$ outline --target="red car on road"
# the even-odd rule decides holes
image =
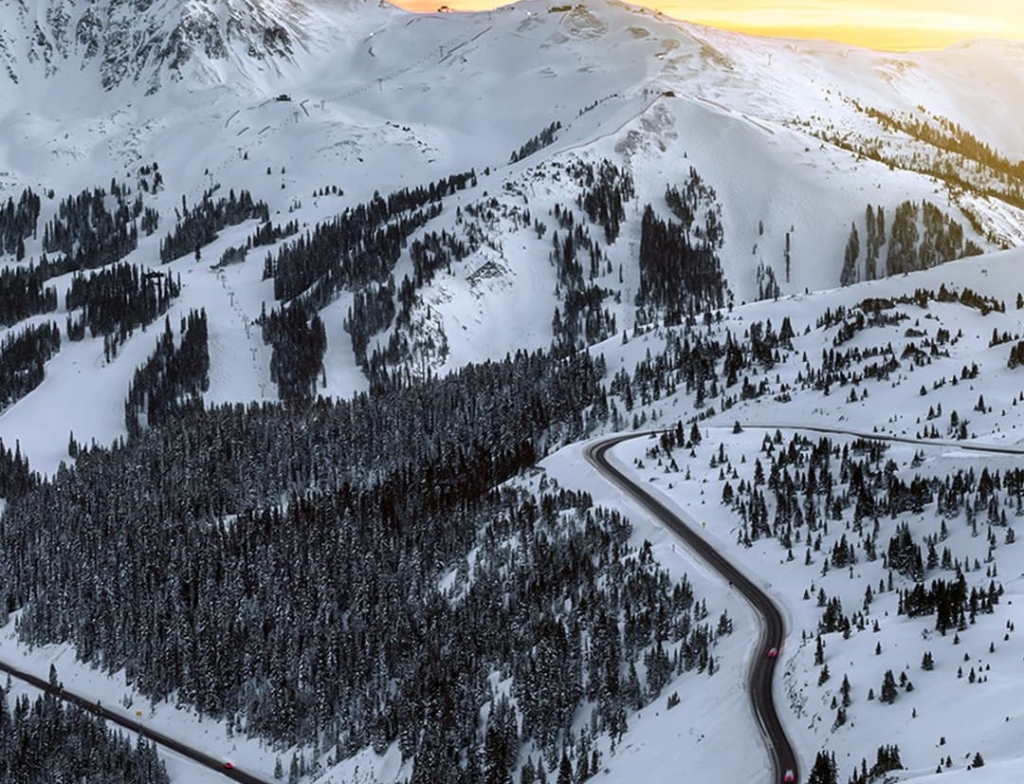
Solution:
[[[779,651],[777,647],[769,648],[766,654],[767,658],[777,658]]]

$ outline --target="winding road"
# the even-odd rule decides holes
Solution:
[[[52,685],[47,680],[22,670],[6,662],[0,661],[0,670],[64,701],[78,706],[85,710],[122,727],[181,755],[203,766],[220,773],[229,778],[244,784],[278,784],[273,780],[246,772],[236,767],[225,768],[225,759],[213,756],[130,718],[125,716],[123,712],[112,710],[75,693],[69,692],[60,685]]]
[[[743,429],[808,431],[831,435],[841,435],[894,443],[910,444],[922,447],[956,449],[998,455],[1024,455],[1024,447],[1001,446],[974,442],[970,440],[926,439],[883,433],[807,424],[763,424],[741,423]]]
[[[772,690],[772,682],[777,660],[763,655],[769,648],[781,649],[785,631],[781,612],[768,596],[721,553],[663,503],[610,462],[608,452],[622,442],[638,438],[649,437],[659,431],[647,431],[617,436],[599,441],[585,448],[584,456],[597,470],[679,538],[695,553],[740,591],[760,616],[762,629],[749,675],[748,683],[754,713],[766,741],[775,773],[774,781],[781,782],[786,771],[792,771],[794,780],[799,780],[798,760],[777,713]],[[1024,448],[981,444],[967,442],[911,438],[881,433],[814,425],[770,424],[740,424],[743,428],[770,430],[795,430],[847,436],[936,448],[950,448],[1000,455],[1024,455]]]
[[[749,675],[748,684],[755,716],[766,741],[775,773],[773,781],[782,782],[786,771],[792,771],[794,779],[798,779],[798,759],[778,717],[771,684],[778,659],[766,657],[765,652],[771,648],[781,649],[785,631],[783,619],[779,609],[763,591],[721,553],[665,505],[609,461],[608,452],[622,442],[652,435],[646,432],[618,436],[592,444],[584,450],[585,457],[595,468],[679,538],[695,553],[739,590],[761,617],[761,633]]]

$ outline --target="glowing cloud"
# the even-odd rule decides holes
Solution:
[[[677,18],[712,26],[765,35],[832,39],[877,48],[940,48],[965,38],[984,37],[1024,39],[1024,4],[1019,0],[922,0],[665,0],[644,4]],[[443,4],[454,10],[480,10],[493,8],[501,4],[484,0],[449,0],[445,3],[428,0],[399,0],[399,5],[415,11],[433,11]]]

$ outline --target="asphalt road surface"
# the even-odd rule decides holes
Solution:
[[[607,453],[618,444],[634,438],[649,437],[649,432],[619,436],[601,441],[586,448],[585,457],[595,468],[683,541],[689,548],[741,592],[761,618],[761,632],[749,676],[748,685],[755,716],[763,733],[774,770],[774,782],[782,782],[785,771],[791,771],[798,778],[798,759],[779,719],[772,690],[772,682],[778,659],[765,656],[770,648],[781,649],[785,631],[781,613],[769,597],[722,554],[643,487],[609,462]]]
[[[5,662],[0,661],[0,671],[8,673],[13,677],[28,683],[69,703],[77,705],[85,710],[144,737],[197,763],[218,772],[231,779],[246,784],[278,784],[269,779],[246,772],[235,767],[225,768],[225,759],[212,756],[126,716],[121,712],[115,711],[68,691],[61,686],[54,686],[44,679],[23,671]]]
[[[911,444],[923,447],[954,449],[997,455],[1024,455],[1024,448],[1018,447],[982,444],[971,440],[927,439],[856,430],[813,425],[785,424],[762,424],[742,423],[741,427],[745,429],[772,430],[786,430],[809,431],[832,435],[844,435],[887,442]]]

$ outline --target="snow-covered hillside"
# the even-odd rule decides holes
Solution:
[[[925,174],[923,147],[939,157],[951,154],[884,125],[866,110],[952,120],[1011,161],[1024,149],[1013,97],[1022,75],[1019,49],[1011,44],[966,45],[946,51],[896,55],[834,45],[749,38],[681,23],[637,7],[601,2],[557,12],[530,2],[477,14],[408,15],[391,8],[309,3],[224,3],[155,4],[130,18],[130,36],[110,32],[129,22],[120,4],[9,7],[5,33],[18,68],[2,87],[5,102],[0,150],[0,187],[14,199],[24,186],[43,194],[40,230],[64,198],[115,181],[140,194],[161,224],[126,260],[157,269],[159,241],[173,226],[184,197],[193,206],[207,192],[245,189],[268,203],[273,223],[295,221],[303,231],[371,198],[474,169],[476,184],[445,199],[440,214],[411,236],[447,231],[470,242],[470,253],[419,287],[404,324],[386,325],[370,337],[369,354],[398,330],[410,348],[398,364],[416,375],[442,372],[521,348],[547,348],[556,307],[565,315],[565,289],[549,261],[557,205],[589,227],[578,204],[584,186],[565,171],[607,160],[631,176],[636,193],[625,202],[621,234],[608,244],[592,226],[600,262],[589,278],[605,293],[598,307],[620,331],[635,323],[642,208],[650,202],[663,216],[666,186],[683,187],[693,168],[719,204],[723,236],[720,264],[733,302],[757,299],[767,280],[784,294],[837,286],[852,225],[865,238],[867,206],[883,207],[889,216],[905,200],[932,202],[983,248],[1020,241],[1019,179],[985,195]],[[288,240],[252,252],[247,263],[219,270],[182,260],[170,266],[185,284],[170,316],[203,306],[212,315],[212,401],[274,398],[267,353],[252,323],[274,300],[260,261]],[[75,429],[80,440],[106,442],[116,434],[120,396],[138,360],[152,350],[149,339],[137,333],[110,368],[96,340],[57,354],[49,384],[34,393],[38,410],[74,410],[57,398],[93,399],[112,410]],[[137,71],[159,75],[168,67],[131,39],[174,39],[183,19],[208,19],[208,34],[235,43],[176,57],[179,78],[163,81],[152,95],[147,75],[108,85],[68,28],[105,8],[103,31],[133,51]],[[319,393],[347,395],[366,387],[344,325],[352,298],[343,290],[321,312],[328,338]],[[0,420],[4,440],[20,439],[41,470],[53,471],[57,453],[42,449],[33,418],[13,408]],[[287,27],[294,52],[276,59],[246,44],[245,30],[274,29]],[[251,235],[252,225],[224,231],[201,251],[206,263]],[[510,156],[555,123],[554,142],[511,164]],[[854,140],[884,140],[877,160],[853,151]],[[42,231],[25,240],[27,262],[42,257]],[[74,391],[54,380],[93,366]],[[404,252],[392,272],[396,285],[414,269]],[[39,37],[51,42],[52,64],[30,52]],[[57,319],[63,321],[63,278],[57,278]],[[62,450],[75,414],[58,424]],[[866,276],[862,246],[855,273]]]
[[[619,460],[767,587],[786,610],[789,635],[782,657],[786,668],[775,695],[787,709],[784,720],[802,753],[805,776],[819,751],[835,755],[840,782],[860,772],[863,757],[870,773],[879,747],[897,744],[903,768],[885,774],[898,781],[1018,781],[1023,770],[1015,739],[1019,736],[1022,648],[1014,630],[1021,617],[1020,577],[1024,564],[1015,533],[1021,515],[1014,482],[1024,448],[1024,375],[1007,365],[1010,350],[1024,335],[1024,312],[1015,303],[1024,290],[1019,250],[895,279],[745,306],[708,329],[707,336],[746,335],[753,325],[790,319],[796,336],[771,367],[752,368],[752,385],[768,384],[761,394],[746,401],[734,396],[732,408],[721,411],[728,389],[699,410],[683,385],[621,414],[643,428],[665,428],[698,415],[701,442],[667,448],[657,436],[628,442],[615,450]],[[952,584],[963,573],[966,587],[996,598],[943,628],[934,608],[912,607],[907,596],[916,585],[934,592],[936,581]],[[881,497],[893,498],[916,481],[928,487],[922,506],[881,513],[855,503],[855,471],[893,478]],[[632,338],[627,345],[602,345],[611,372],[657,358],[672,343],[673,331],[660,329]],[[577,446],[547,461],[552,475],[569,486],[593,487],[597,503],[617,503],[617,492],[591,478]],[[827,438],[833,464],[825,471],[836,484],[834,492],[799,483],[810,453]],[[959,295],[967,290],[1007,308],[1003,313],[961,302],[912,301],[916,293],[944,288]],[[920,577],[896,555],[903,524],[922,556]],[[890,374],[871,378],[872,351],[889,345],[899,362]],[[900,438],[866,461],[862,438],[842,431]],[[814,390],[813,369],[824,367],[829,354],[836,354],[835,379]],[[797,536],[786,546],[795,507],[821,514],[816,524],[796,523]],[[661,544],[660,558],[671,564],[678,548],[664,532],[643,533]],[[896,675],[899,687],[890,704],[879,698],[886,671]],[[889,320],[846,331],[875,305]],[[826,628],[834,599],[853,627]],[[758,497],[767,503],[764,533],[755,533]],[[789,509],[781,508],[790,474],[799,482]],[[846,316],[828,326],[819,320],[845,310]],[[1017,449],[1017,454],[984,453],[986,447]],[[1004,495],[986,484],[998,475]],[[825,650],[819,661],[815,651],[819,634]],[[849,681],[849,702],[843,702],[843,678]],[[863,357],[844,366],[840,355]],[[950,502],[964,492],[963,507]],[[943,333],[953,342],[942,348]]]
[[[745,305],[686,332],[682,327],[638,329],[593,347],[608,363],[609,412],[590,416],[594,430],[667,428],[685,435],[673,445],[654,435],[618,446],[615,459],[647,484],[771,592],[785,611],[788,630],[776,694],[786,728],[794,736],[806,776],[819,752],[835,755],[840,781],[876,764],[878,748],[897,745],[901,766],[884,774],[897,779],[956,781],[975,781],[979,754],[986,782],[1019,781],[1020,646],[1015,634],[1024,561],[1013,533],[1020,512],[1019,456],[984,453],[984,447],[1024,449],[1024,377],[1007,359],[1024,334],[1017,294],[1024,296],[1020,251],[1010,251],[882,281]],[[635,525],[630,544],[652,543],[651,552],[676,580],[686,575],[714,617],[726,612],[734,630],[717,644],[714,676],[681,675],[663,688],[682,700],[669,710],[663,698],[629,717],[629,731],[612,747],[605,736],[594,740],[608,781],[673,781],[683,767],[706,780],[748,782],[767,765],[748,703],[741,689],[757,635],[752,616],[741,599],[592,470],[575,443],[545,459],[540,471],[512,482],[533,489],[558,486],[590,492],[596,505],[621,509]],[[295,749],[265,748],[193,713],[160,703],[144,709],[142,720],[266,774]],[[121,702],[130,716],[142,697],[120,672],[113,679],[77,662],[61,645],[27,651],[8,628],[2,655],[43,673],[54,662],[65,684],[107,704]],[[689,386],[681,342],[728,341],[727,334],[743,347],[746,363],[732,385],[721,372],[698,383],[708,393],[698,405],[697,383]],[[410,772],[393,746],[384,755],[367,750],[339,763],[321,757],[323,782],[402,781]],[[914,586],[954,585],[962,573],[966,588],[982,592],[942,629],[935,609],[902,610]],[[175,780],[200,780],[205,774],[172,757]],[[765,356],[753,349],[752,333],[776,343]],[[886,672],[892,671],[897,692],[882,699]],[[909,562],[900,543],[904,523],[912,544]],[[914,576],[913,548],[920,547],[922,580]],[[472,574],[477,554],[450,573]],[[868,445],[871,435],[910,440]],[[779,495],[797,502],[782,510]],[[768,516],[756,523],[761,502]],[[795,334],[781,336],[787,321]]]
[[[690,448],[636,440],[616,453],[733,554],[787,609],[791,632],[779,694],[808,771],[817,751],[834,751],[843,779],[881,744],[898,742],[908,777],[930,781],[938,763],[955,783],[980,751],[990,781],[1021,780],[1014,743],[1021,686],[1014,630],[1018,573],[1010,489],[969,490],[971,513],[925,504],[878,520],[876,561],[855,518],[850,476],[834,462],[837,505],[810,494],[823,524],[787,548],[771,536],[748,537],[766,491],[755,479],[807,424],[923,440],[921,445],[891,444],[879,464],[858,468],[878,482],[1013,470],[1017,459],[960,450],[956,440],[1020,447],[1024,430],[1024,380],[1007,362],[1022,333],[1024,214],[1024,47],[1006,42],[968,42],[941,52],[881,53],[836,44],[753,38],[688,24],[645,9],[603,0],[564,8],[532,0],[481,13],[411,15],[385,4],[320,0],[204,0],[144,2],[9,2],[0,11],[0,202],[0,266],[14,279],[49,266],[29,316],[19,300],[0,323],[1,347],[52,322],[61,338],[36,387],[0,400],[0,440],[49,477],[83,445],[108,445],[127,434],[125,401],[137,369],[153,355],[166,324],[180,346],[190,313],[206,311],[209,353],[205,405],[278,401],[283,356],[323,337],[326,349],[310,375],[314,393],[343,400],[394,379],[428,379],[523,350],[603,355],[611,413],[588,412],[589,434],[696,423],[704,439]],[[674,780],[684,766],[699,780],[750,781],[765,762],[756,744],[734,754],[734,740],[755,732],[738,684],[752,655],[753,618],[741,601],[626,504],[638,548],[646,538],[675,580],[687,574],[716,617],[726,609],[735,627],[715,648],[722,669],[669,714],[663,699],[636,717],[614,754],[606,736],[596,741],[609,781]],[[891,575],[882,557],[900,522],[962,564],[970,588],[1002,577],[1000,603],[958,632],[957,648],[925,618],[897,614],[911,578]],[[96,303],[66,298],[112,257],[132,265],[139,298],[181,284],[165,310],[102,331]],[[57,661],[63,678],[108,701],[141,699],[130,683],[75,665],[67,648],[45,648],[29,656],[34,667]],[[591,492],[598,505],[623,506],[573,445],[545,460],[546,480]],[[381,757],[368,750],[332,768],[331,781],[397,781],[410,773],[394,747]],[[814,661],[821,591],[841,602],[856,631],[823,633],[831,680]],[[223,724],[206,723],[207,742],[269,770],[280,751],[233,738]],[[726,334],[758,357],[706,354],[721,382],[682,359],[683,341],[716,340],[725,352]],[[292,308],[307,329],[295,342],[265,336],[268,321]],[[915,687],[886,706],[875,700],[886,671],[905,672]],[[198,718],[161,703],[149,712],[154,722],[191,733]],[[25,188],[40,200],[30,230],[11,217]],[[219,199],[245,192],[260,204],[214,219]],[[845,674],[852,688],[844,723],[831,703]],[[949,709],[953,689],[962,689],[970,721]],[[830,557],[844,534],[857,560]],[[856,436],[833,435],[838,450],[853,449]],[[18,389],[34,366],[4,378]],[[928,565],[928,582],[956,572]],[[702,274],[675,276],[699,257]],[[934,653],[934,670],[920,671],[924,651]],[[778,342],[784,318],[795,334]],[[934,265],[975,250],[988,254]],[[5,651],[19,649],[6,627]],[[726,481],[735,499],[721,504]]]

